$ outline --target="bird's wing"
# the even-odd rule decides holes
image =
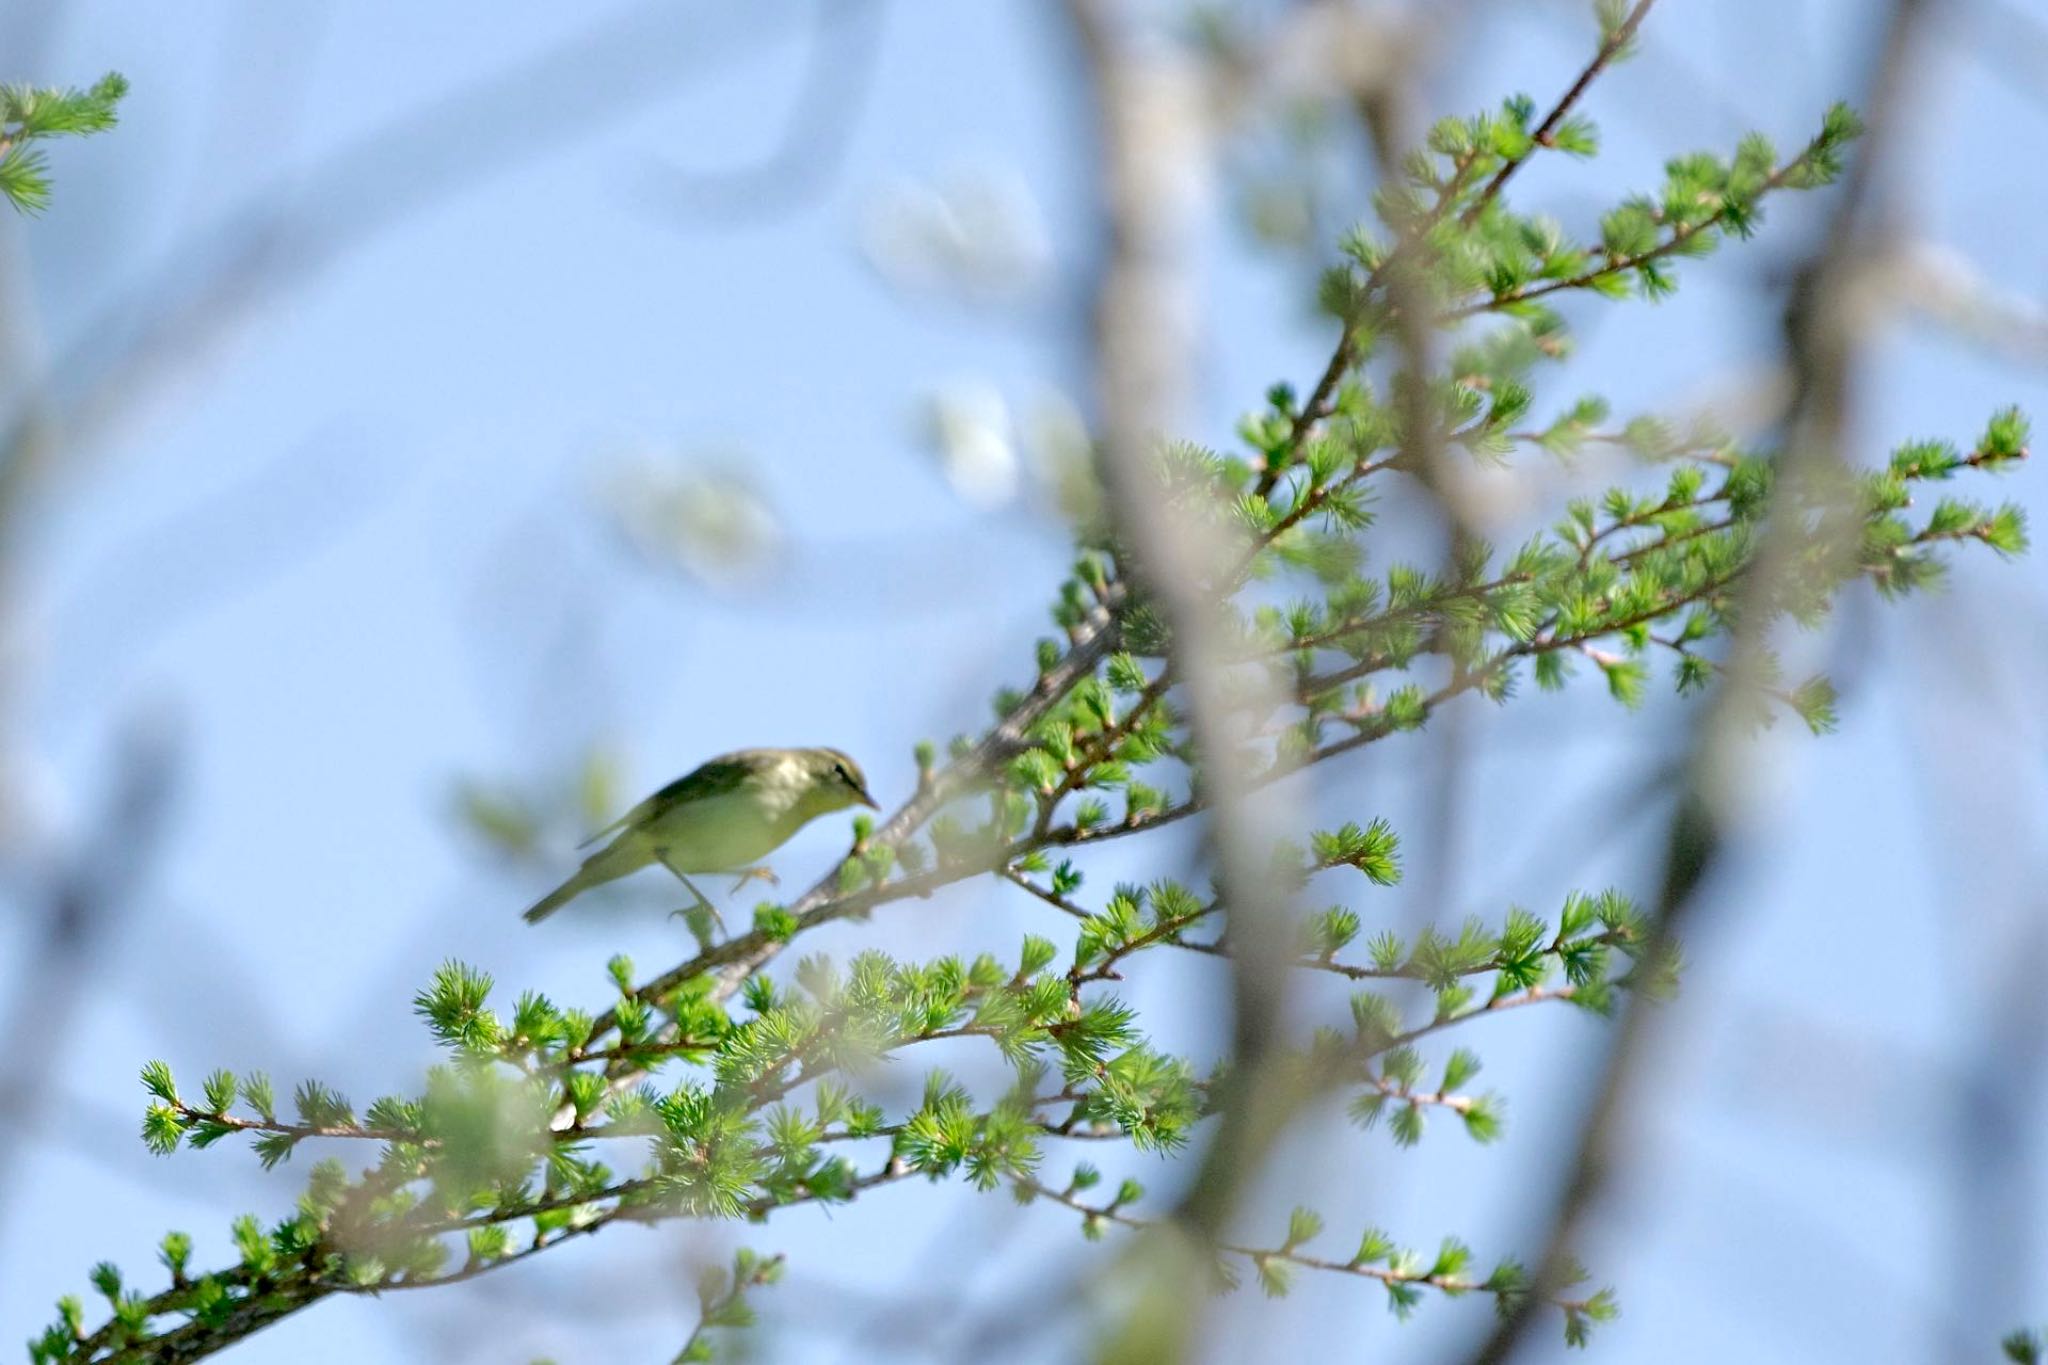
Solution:
[[[635,806],[619,819],[595,833],[579,847],[587,847],[621,830],[650,823],[664,812],[679,804],[699,800],[733,791],[744,782],[751,770],[746,763],[730,758],[719,758],[710,760],[665,786]]]

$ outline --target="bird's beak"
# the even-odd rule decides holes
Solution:
[[[857,792],[857,802],[878,813],[880,809],[878,803],[863,790]]]

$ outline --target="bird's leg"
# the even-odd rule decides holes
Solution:
[[[706,912],[722,934],[730,935],[717,909],[686,874],[670,861],[667,851],[663,850],[656,855],[658,859],[689,891],[695,899],[695,905],[682,908],[672,912],[672,917],[676,915],[687,915],[690,911],[701,907]]]
[[[752,881],[759,880],[771,886],[779,885],[779,879],[770,867],[763,866],[738,869],[731,874],[736,878],[730,894],[736,895]]]

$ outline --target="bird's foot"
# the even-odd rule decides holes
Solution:
[[[752,881],[762,881],[771,886],[779,885],[779,879],[772,869],[765,866],[738,869],[733,875],[735,879],[731,894],[736,895]]]

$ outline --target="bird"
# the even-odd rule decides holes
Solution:
[[[712,758],[634,806],[625,815],[584,841],[583,848],[610,837],[573,875],[523,912],[527,923],[539,922],[585,891],[659,863],[676,875],[707,910],[711,906],[687,874],[730,873],[740,878],[734,889],[757,877],[774,878],[765,868],[749,866],[783,844],[807,823],[819,816],[858,805],[878,810],[859,766],[843,751],[828,747],[742,749]]]

